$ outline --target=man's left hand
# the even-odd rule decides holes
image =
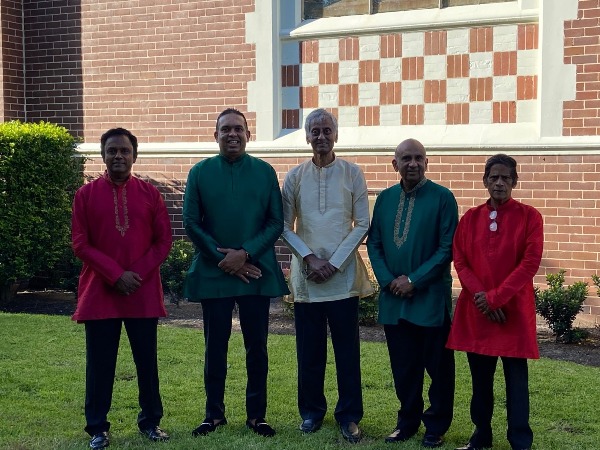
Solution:
[[[239,249],[239,250],[227,248],[218,248],[216,250],[226,255],[218,264],[218,267],[225,272],[231,275],[236,274],[243,266],[247,259],[247,252],[243,249]]]
[[[390,284],[390,291],[395,295],[403,297],[408,297],[408,298],[412,297],[414,289],[414,285],[409,281],[408,276],[404,275],[400,275],[400,276],[394,279]]]

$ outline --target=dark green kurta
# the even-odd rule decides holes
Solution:
[[[190,301],[198,301],[202,299],[257,295],[276,297],[289,293],[280,267],[275,257],[274,246],[283,229],[283,215],[281,193],[276,173],[268,163],[244,153],[239,159],[231,162],[219,155],[199,162],[189,171],[183,209],[184,226],[188,235],[196,247],[196,252],[186,280],[185,295]],[[252,263],[262,270],[262,277],[247,284],[238,278],[222,271],[217,265],[225,256],[217,251],[217,247],[237,249],[243,248],[250,254]]]
[[[367,243],[368,254],[377,280],[382,287],[379,299],[379,324],[397,324],[400,318],[420,326],[442,326],[446,310],[450,312],[452,279],[450,272],[453,236],[458,222],[458,210],[456,201],[453,195],[448,189],[425,178],[419,185],[409,192],[404,194],[400,183],[381,192],[377,198]],[[415,286],[413,298],[404,298],[391,294],[388,285],[399,275],[407,275]]]

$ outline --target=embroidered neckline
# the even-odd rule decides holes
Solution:
[[[415,187],[405,192],[401,185],[400,187],[401,191],[398,208],[395,220],[394,229],[394,241],[397,248],[401,248],[404,243],[406,242],[410,228],[416,195],[412,195],[427,182],[427,178],[423,178]],[[404,211],[404,207],[406,198],[406,194],[409,194],[409,199],[405,225],[402,231],[402,235],[400,235],[400,226]]]
[[[119,206],[118,195],[116,187],[114,185],[112,186],[115,211],[115,227],[120,233],[123,238],[126,232],[129,228],[129,224],[127,202],[126,187],[127,186],[123,185],[122,192],[122,205],[123,211],[124,223],[122,226],[121,224],[119,212]]]

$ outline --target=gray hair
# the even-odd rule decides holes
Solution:
[[[306,118],[305,123],[305,131],[306,135],[310,134],[311,127],[314,122],[321,120],[326,117],[330,118],[333,124],[334,128],[334,134],[337,134],[338,130],[338,125],[336,117],[332,113],[322,108],[313,110]]]

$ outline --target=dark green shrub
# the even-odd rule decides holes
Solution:
[[[564,278],[565,270],[561,270],[556,274],[547,274],[546,277],[548,287],[545,291],[535,287],[535,296],[536,310],[547,322],[550,328],[556,336],[557,341],[568,343],[572,343],[580,341],[586,334],[584,330],[577,329],[572,326],[577,314],[583,310],[583,304],[587,296],[587,290],[588,284],[580,281],[566,287],[564,286],[565,276]]]
[[[75,192],[83,183],[83,158],[76,157],[75,141],[65,128],[48,123],[31,123],[7,122],[0,125],[0,288],[5,294],[15,281],[28,279],[38,272],[52,268],[70,245],[70,225],[72,201]]]
[[[192,243],[184,240],[175,240],[168,257],[162,265],[160,270],[163,288],[165,292],[169,297],[172,303],[179,305],[180,301],[184,299],[184,284],[187,272],[192,262],[194,254],[194,248]]]

